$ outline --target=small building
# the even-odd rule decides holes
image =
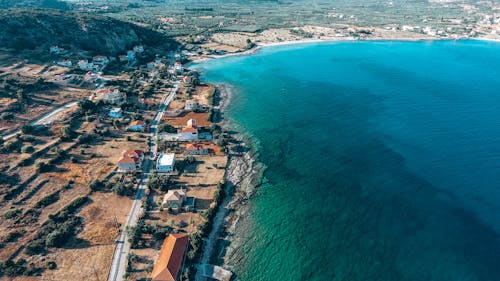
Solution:
[[[114,118],[121,118],[122,116],[122,109],[118,107],[110,109],[109,113],[108,114],[109,117]]]
[[[160,154],[157,160],[156,171],[162,173],[169,173],[173,171],[174,170],[175,160],[175,154],[171,153],[167,154]]]
[[[180,130],[178,134],[178,136],[180,141],[194,141],[198,140],[198,128],[196,124],[196,120],[190,118],[187,122],[187,126]]]
[[[134,51],[130,50],[128,51],[127,52],[127,56],[128,60],[132,60],[131,61],[135,60],[136,56],[136,53]]]
[[[50,53],[53,54],[59,55],[60,54],[64,51],[64,49],[57,46],[51,46],[49,49]]]
[[[144,130],[145,122],[141,120],[135,120],[130,123],[128,127],[128,131],[140,132]]]
[[[182,266],[189,238],[188,234],[182,233],[183,234],[171,234],[165,239],[161,249],[158,257],[155,262],[151,275],[151,281],[177,281],[180,275],[180,270]]]
[[[199,111],[199,110],[203,111],[208,109],[209,108],[205,105],[201,104],[194,100],[187,100],[185,106],[185,110],[195,111]]]
[[[144,51],[144,47],[141,45],[137,45],[133,47],[133,51],[136,53],[143,53]]]
[[[109,62],[109,60],[107,56],[98,55],[93,57],[93,63],[98,64],[105,65],[103,64],[108,64]]]
[[[88,60],[80,60],[79,62],[78,60],[77,67],[80,68],[82,70],[89,71],[93,70],[94,66],[95,65],[91,62],[88,62]]]
[[[156,66],[157,65],[156,62],[148,62],[146,66],[147,68],[147,70],[153,70]]]
[[[121,157],[118,162],[117,167],[118,172],[131,172],[136,171],[136,162],[130,157]]]
[[[209,150],[202,145],[200,144],[192,144],[190,143],[185,146],[185,147],[187,154],[192,155],[207,155],[209,154]]]
[[[127,62],[129,59],[130,58],[126,55],[119,55],[118,58],[119,62]]]
[[[118,163],[118,171],[121,172],[132,172],[141,169],[143,160],[144,160],[144,154],[142,150],[125,150],[122,152],[122,156],[120,159]]]
[[[184,74],[183,73],[183,69],[184,71],[182,64],[179,62],[175,62],[174,65],[174,73],[180,75]]]
[[[96,99],[110,104],[120,104],[124,102],[125,98],[125,94],[121,92],[116,88],[112,89],[113,88],[102,88],[104,89],[99,89],[95,91],[96,97]]]
[[[67,67],[71,67],[72,65],[72,64],[71,60],[61,60],[63,61],[59,61],[58,60],[57,65]]]
[[[169,190],[165,196],[164,197],[162,203],[162,207],[165,208],[169,208],[177,211],[181,208],[186,198],[186,193],[185,191],[181,189],[176,189],[178,190]]]

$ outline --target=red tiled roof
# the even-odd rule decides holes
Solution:
[[[176,281],[183,261],[184,252],[185,252],[188,240],[188,234],[170,234],[164,241],[161,249],[160,254],[154,265],[152,273],[152,281]]]
[[[190,127],[186,127],[181,130],[181,132],[188,132],[195,133],[197,132],[197,128],[196,127],[188,126]]]
[[[144,121],[140,120],[135,120],[137,121],[132,121],[129,126],[134,126],[141,125],[143,126],[145,124]]]
[[[120,163],[134,163],[136,162],[133,158],[129,157],[123,157],[117,162]]]
[[[190,143],[186,145],[186,150],[196,150],[203,149],[203,146],[199,144],[192,144]]]

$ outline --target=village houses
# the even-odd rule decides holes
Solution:
[[[186,250],[189,238],[189,235],[184,233],[180,234],[170,234],[164,241],[160,251],[159,255],[154,264],[153,269],[151,273],[151,281],[177,281],[179,278],[179,273],[183,263]]]
[[[57,65],[67,67],[71,67],[72,65],[72,64],[71,60],[61,60],[63,61],[59,61],[58,60]]]
[[[129,130],[127,131],[141,132],[143,131],[145,126],[145,122],[141,120],[137,120],[130,122],[130,123],[127,129]]]
[[[116,107],[111,109],[110,110],[108,114],[109,117],[114,118],[121,118],[122,116],[122,109],[120,107]]]
[[[162,203],[162,207],[164,208],[168,208],[179,209],[182,205],[183,204],[185,199],[186,199],[186,192],[182,189],[178,189],[176,190],[169,190],[166,195],[165,195]]]
[[[204,147],[203,145],[194,143],[187,143],[185,147],[187,154],[192,155],[208,155],[209,153],[209,149]]]
[[[166,153],[168,154],[160,154],[157,160],[156,167],[157,172],[162,173],[169,173],[173,171],[174,170],[175,160],[175,154],[171,153]]]
[[[97,101],[102,101],[106,103],[113,104],[120,104],[124,102],[125,100],[125,94],[121,92],[116,88],[112,89],[113,88],[102,88],[104,89],[99,89],[95,91]]]
[[[109,63],[109,61],[108,57],[100,55],[98,55],[93,57],[93,63],[97,64],[104,65]]]
[[[77,67],[80,68],[82,70],[86,71],[90,71],[94,69],[94,65],[93,63],[88,61],[89,60],[80,60],[79,62],[78,60]]]
[[[191,99],[192,100],[187,100],[185,104],[185,110],[194,111],[202,110],[206,110],[209,108],[205,105],[201,104],[196,101]]]
[[[59,55],[60,54],[64,51],[64,49],[57,46],[51,46],[49,49],[50,53],[53,54]]]
[[[198,128],[196,124],[196,120],[190,118],[187,122],[187,126],[181,129],[178,134],[179,141],[197,141],[198,139]]]
[[[143,151],[139,150],[126,150],[122,152],[122,157],[120,158],[118,162],[117,169],[119,172],[133,172],[141,169],[143,160],[144,160],[144,155]]]
[[[182,64],[179,62],[175,62],[174,65],[174,73],[178,75],[182,75],[183,73],[183,69],[184,71]]]
[[[144,47],[142,45],[138,45],[133,47],[133,51],[136,53],[143,53],[144,51]]]

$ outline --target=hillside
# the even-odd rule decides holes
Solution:
[[[34,49],[39,47],[46,48],[52,45],[58,45],[64,48],[89,51],[101,54],[114,55],[127,49],[136,44],[143,44],[149,47],[160,47],[168,50],[176,48],[177,43],[162,34],[140,26],[130,23],[107,17],[85,14],[79,14],[54,10],[40,9],[12,9],[8,10],[0,10],[0,41],[3,47],[19,50]]]

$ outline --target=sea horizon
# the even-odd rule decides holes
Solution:
[[[241,218],[224,261],[238,275],[237,280],[271,280],[281,275],[286,280],[364,280],[378,276],[375,280],[420,280],[416,268],[422,269],[427,280],[495,280],[499,273],[496,268],[500,247],[498,235],[500,229],[494,210],[500,210],[500,203],[483,209],[471,198],[471,191],[455,182],[449,183],[428,169],[436,169],[443,173],[467,178],[460,170],[444,171],[438,161],[450,161],[451,153],[444,153],[440,159],[429,159],[425,149],[437,151],[426,138],[461,132],[450,127],[428,130],[421,124],[414,124],[414,116],[439,114],[440,107],[425,109],[423,105],[414,110],[405,98],[417,103],[415,95],[424,94],[430,103],[443,99],[439,92],[452,86],[446,77],[434,76],[425,72],[434,69],[421,60],[414,61],[412,52],[426,51],[424,58],[433,61],[438,57],[444,60],[438,69],[464,85],[451,87],[459,99],[469,98],[465,90],[477,90],[479,83],[486,83],[486,92],[495,94],[494,63],[499,57],[497,42],[472,40],[428,41],[360,41],[318,42],[267,47],[249,56],[237,56],[208,61],[193,66],[202,70],[204,80],[215,83],[228,83],[233,91],[225,116],[234,126],[256,143],[246,143],[256,151],[256,159],[265,166],[263,182],[249,205],[247,218]],[[306,114],[336,121],[330,131],[311,139],[300,135],[305,129],[307,136],[318,134],[318,124],[309,118],[297,121],[294,114]],[[470,84],[461,72],[470,71],[470,56],[494,60],[478,62],[478,68],[491,72],[485,77],[475,74]],[[328,217],[326,226],[314,216],[310,221],[319,225],[306,227],[301,216],[319,213],[342,216],[342,220]],[[476,228],[483,241],[494,248],[486,252],[483,244],[472,246],[467,255],[460,243],[471,243]],[[470,117],[479,112],[489,118],[491,111],[471,106],[450,112]],[[460,63],[467,48],[484,48],[492,58],[484,55],[469,55],[467,64]],[[473,195],[483,200],[500,194],[485,184],[484,190]],[[313,167],[311,156],[322,157],[324,161],[335,159],[335,165],[321,162],[325,167]],[[418,90],[386,104],[401,89],[410,90],[415,86]],[[301,240],[308,230],[318,236],[313,244]],[[324,99],[324,103],[304,95],[305,88]],[[394,61],[394,55],[413,63],[402,67]],[[302,68],[298,69],[287,59],[301,57]],[[327,248],[336,249],[334,254],[316,249],[319,241]],[[332,72],[346,79],[333,78],[333,84],[324,72]],[[352,146],[359,150],[374,149],[369,155],[357,154]],[[327,210],[311,204],[307,200],[327,204]],[[385,219],[397,222],[384,231]],[[376,229],[361,231],[363,221]],[[364,74],[375,85],[373,89],[362,79]],[[370,205],[359,214],[360,201]],[[458,143],[456,150],[467,151],[468,146]],[[294,206],[299,202],[305,205],[301,213]],[[479,130],[476,123],[463,130]],[[315,75],[311,75],[315,64],[321,65]],[[489,177],[496,166],[492,161],[490,172],[485,172]],[[413,132],[415,139],[425,137],[418,142],[408,138]],[[424,248],[423,253],[415,252],[416,245]],[[275,126],[283,130],[284,136],[277,134]],[[458,229],[467,230],[462,236],[455,233]],[[323,177],[324,172],[331,173],[327,182]],[[452,92],[448,90],[445,95],[449,102]],[[310,110],[318,107],[322,109],[321,114]],[[296,169],[302,164],[308,173]],[[500,182],[498,177],[490,178],[490,182]],[[300,252],[307,253],[311,260],[305,259]],[[394,116],[405,117],[403,124]],[[322,253],[314,256],[311,250],[318,250]],[[309,108],[300,107],[297,103],[305,103]],[[382,165],[381,158],[392,163]],[[472,165],[459,157],[465,166]],[[340,55],[330,55],[336,51],[340,48]],[[478,97],[477,103],[484,106],[483,101]],[[358,239],[347,239],[349,233]],[[485,270],[474,270],[480,264]],[[338,65],[348,70],[339,72]],[[350,144],[353,140],[362,142],[355,145]],[[406,249],[406,253],[399,253],[399,248]],[[376,183],[387,185],[380,189]],[[344,230],[330,229],[332,225]],[[343,118],[355,123],[346,124]],[[399,199],[391,203],[389,197]],[[460,260],[465,255],[470,261]],[[317,196],[309,195],[312,189]],[[381,212],[375,216],[369,212]],[[351,112],[343,107],[349,105]],[[367,272],[358,272],[362,267]],[[365,49],[354,49],[362,45]],[[388,82],[396,85],[384,86]],[[457,52],[447,55],[450,50]]]

